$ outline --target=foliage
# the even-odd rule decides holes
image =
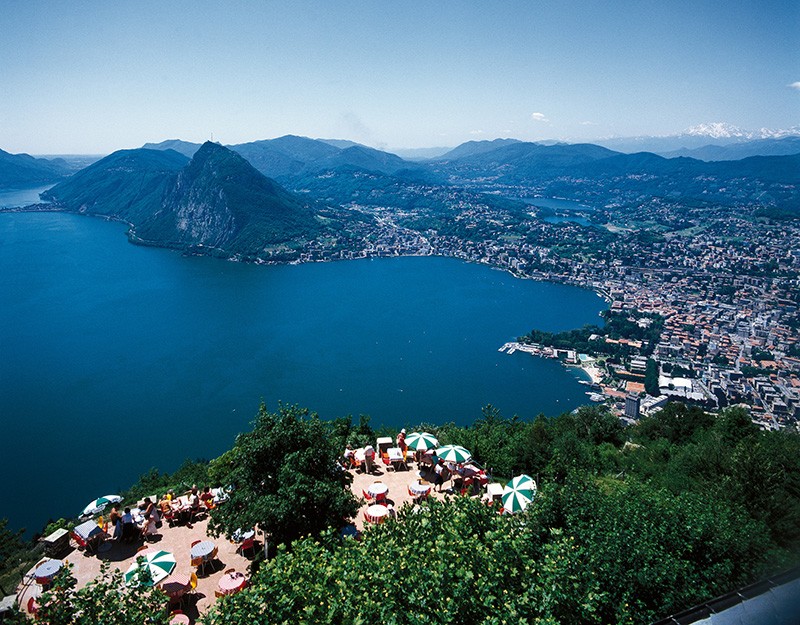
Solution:
[[[143,584],[135,587],[128,587],[124,585],[122,574],[119,570],[110,571],[109,563],[103,563],[100,575],[81,589],[76,589],[76,581],[71,572],[71,565],[66,565],[55,578],[51,589],[43,594],[39,601],[39,610],[35,622],[47,625],[94,625],[100,623],[107,625],[128,625],[134,623],[143,623],[147,625],[157,625],[166,624],[169,619],[166,611],[167,597],[159,590]]]
[[[760,526],[695,495],[674,496],[666,491],[616,482],[612,488],[602,488],[591,481],[569,480],[565,485],[545,485],[527,512],[516,516],[498,515],[495,509],[473,499],[459,497],[444,503],[432,500],[417,509],[406,506],[396,518],[366,531],[361,542],[338,539],[334,532],[295,543],[291,551],[283,549],[257,573],[250,588],[217,604],[204,621],[210,625],[225,623],[429,623],[433,614],[440,623],[645,623],[749,579],[764,547]]]
[[[188,490],[194,485],[202,486],[211,485],[209,479],[209,464],[207,460],[199,459],[195,460],[187,460],[172,474],[162,473],[156,468],[152,468],[146,473],[140,476],[137,482],[128,489],[121,492],[124,501],[134,502],[146,496],[161,495],[172,489],[178,494]]]
[[[647,359],[644,384],[645,386],[645,391],[652,396],[659,396],[659,375],[658,364],[653,358]]]
[[[611,356],[626,356],[639,351],[624,343],[606,342],[606,337],[615,341],[622,339],[644,342],[642,353],[649,354],[657,342],[663,328],[664,318],[654,313],[646,313],[635,310],[620,313],[607,310],[601,314],[606,321],[604,328],[593,324],[564,332],[552,333],[535,329],[518,339],[522,342],[539,344],[558,349],[570,349],[591,354],[605,354]],[[643,326],[636,322],[640,319],[650,319],[649,325]],[[599,336],[594,340],[590,340],[593,334]]]
[[[269,413],[262,402],[252,431],[238,436],[233,448],[211,463],[210,474],[216,483],[232,485],[230,502],[211,511],[209,531],[230,536],[237,528],[257,526],[278,543],[287,543],[309,534],[316,535],[328,527],[341,527],[358,509],[357,501],[347,487],[351,478],[336,461],[342,452],[331,443],[328,429],[317,416],[297,407],[280,406],[278,413]]]

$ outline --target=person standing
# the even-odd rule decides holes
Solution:
[[[375,450],[371,445],[367,445],[364,449],[365,465],[365,472],[372,474],[374,466]]]
[[[406,431],[404,427],[398,435],[396,441],[397,446],[400,450],[403,457],[403,461],[406,462],[407,449],[407,445],[405,441],[406,435]]]

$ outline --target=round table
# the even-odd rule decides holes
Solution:
[[[190,625],[190,618],[186,614],[180,613],[182,614],[175,614],[170,618],[169,625]]]
[[[424,484],[418,480],[413,482],[409,486],[409,490],[413,496],[418,497],[424,497],[430,494],[432,486],[431,484]]]
[[[177,599],[185,594],[189,589],[191,585],[191,581],[189,575],[182,573],[177,573],[161,584],[161,588],[169,597]]]
[[[354,455],[355,459],[360,462],[364,462],[365,458],[365,452],[364,448],[360,448],[356,450],[355,449]]]
[[[200,558],[205,559],[209,558],[215,549],[215,545],[213,541],[203,541],[191,547],[191,559]]]
[[[381,482],[375,482],[369,486],[367,490],[368,494],[372,497],[375,498],[382,495],[385,495],[389,490],[387,485]]]
[[[231,572],[223,575],[220,579],[218,584],[220,592],[223,594],[234,594],[243,589],[246,584],[246,577],[241,572]]]
[[[34,570],[34,576],[38,583],[49,583],[62,567],[64,563],[60,560],[52,559],[44,562]]]
[[[377,524],[384,522],[389,514],[388,508],[385,506],[380,504],[376,504],[368,507],[364,512],[365,520],[370,523]]]

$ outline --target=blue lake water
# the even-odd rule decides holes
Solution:
[[[26,206],[41,202],[39,194],[52,187],[54,185],[51,184],[43,186],[17,190],[13,190],[4,189],[0,190],[0,208],[4,208]]]
[[[128,244],[121,224],[61,213],[0,213],[0,424],[5,444],[0,463],[4,489],[0,517],[9,517],[12,526],[38,530],[49,517],[74,516],[91,498],[123,489],[152,466],[171,472],[186,458],[213,457],[231,446],[236,434],[249,428],[261,398],[273,409],[279,401],[307,406],[325,418],[370,413],[374,425],[410,426],[422,421],[471,423],[486,403],[496,404],[505,416],[553,415],[586,403],[585,388],[560,364],[519,353],[509,356],[496,351],[503,343],[535,327],[556,332],[595,321],[606,303],[593,292],[573,287],[516,279],[498,270],[445,258],[402,258],[270,267],[232,263]]]

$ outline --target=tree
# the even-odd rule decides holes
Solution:
[[[287,543],[309,534],[316,535],[328,527],[339,527],[358,511],[357,501],[347,487],[352,478],[336,461],[341,450],[335,449],[329,438],[329,431],[317,416],[297,407],[279,406],[279,413],[269,413],[262,402],[251,432],[239,435],[233,448],[211,463],[210,474],[214,482],[232,486],[229,502],[211,511],[209,527],[213,533],[231,535],[237,528],[258,526],[278,543]]]
[[[648,359],[646,364],[645,379],[644,383],[647,394],[654,396],[659,396],[659,375],[658,364],[653,358]]]
[[[94,625],[100,623],[107,625],[128,625],[132,623],[141,623],[147,625],[166,625],[169,619],[165,608],[167,597],[163,592],[144,583],[133,587],[125,586],[120,570],[110,571],[110,565],[105,561],[101,568],[100,576],[79,590],[76,590],[76,581],[71,572],[71,565],[65,566],[56,577],[51,590],[45,592],[39,600],[39,610],[35,621],[49,625]]]

